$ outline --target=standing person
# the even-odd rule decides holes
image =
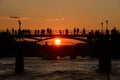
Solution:
[[[76,28],[74,26],[74,36],[76,33]]]
[[[85,28],[83,28],[83,34],[86,34]]]
[[[9,31],[7,27],[6,31],[8,34]]]
[[[66,34],[67,36],[68,34],[68,29],[65,30]]]
[[[47,36],[49,33],[49,28],[47,28]]]
[[[49,32],[51,36],[52,34],[52,29],[50,27]]]
[[[79,28],[77,28],[77,36],[79,33]]]
[[[37,34],[37,30],[35,30],[34,34],[35,32],[35,36]]]
[[[40,32],[40,31],[38,28],[38,36]]]
[[[59,30],[60,36],[62,34],[61,30]]]
[[[48,46],[48,42],[46,40],[45,45]]]
[[[14,28],[12,28],[12,34],[16,33],[15,32]]]

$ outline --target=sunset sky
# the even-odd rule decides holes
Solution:
[[[8,28],[10,29],[13,28],[18,29],[18,21],[16,20],[20,19],[22,23],[22,29],[40,29],[49,27],[53,29],[59,30],[60,29],[64,29],[69,28],[67,29],[72,29],[75,27],[82,29],[85,27],[87,29],[101,29],[101,22],[103,22],[104,24],[104,28],[105,30],[105,21],[108,20],[109,22],[109,29],[112,29],[115,25],[116,27],[116,28],[120,30],[120,0],[0,0],[0,30]]]

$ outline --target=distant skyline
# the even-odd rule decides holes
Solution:
[[[85,28],[90,30],[93,29],[101,29],[101,23],[102,21],[104,25],[104,29],[106,29],[106,20],[108,20],[108,24],[109,24],[108,28],[111,29],[115,26],[116,26],[116,28],[120,30],[120,0],[0,0],[0,30],[6,29],[6,28],[10,29],[13,28],[18,29],[18,22],[17,20],[21,19],[22,24],[21,28],[24,29],[44,29],[48,27],[58,30],[60,29],[64,29],[69,28],[67,29],[72,29],[75,27],[77,27],[81,29]]]

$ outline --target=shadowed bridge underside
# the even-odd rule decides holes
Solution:
[[[15,38],[19,39],[19,38],[24,40],[25,42],[25,39],[23,38],[29,39],[33,39],[34,41],[32,42],[38,42],[50,39],[59,38],[65,38],[70,39],[79,40],[84,42],[88,42],[87,36],[89,35],[25,35],[17,36],[19,35],[14,35]]]

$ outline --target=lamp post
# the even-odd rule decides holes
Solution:
[[[20,39],[21,31],[21,22],[22,21],[18,20],[19,27],[18,32],[18,33]]]
[[[101,32],[103,35],[103,23],[102,21],[101,25],[102,29]]]
[[[19,29],[21,29],[21,22],[22,21],[18,20],[19,25]]]
[[[106,30],[108,30],[108,20],[106,20]]]
[[[15,72],[19,74],[19,73],[23,73],[24,71],[24,55],[22,50],[24,49],[22,47],[24,46],[21,46],[25,44],[17,43],[17,52],[16,57],[15,68]],[[19,26],[18,32],[19,40],[21,39],[21,22],[22,21],[18,20]]]

